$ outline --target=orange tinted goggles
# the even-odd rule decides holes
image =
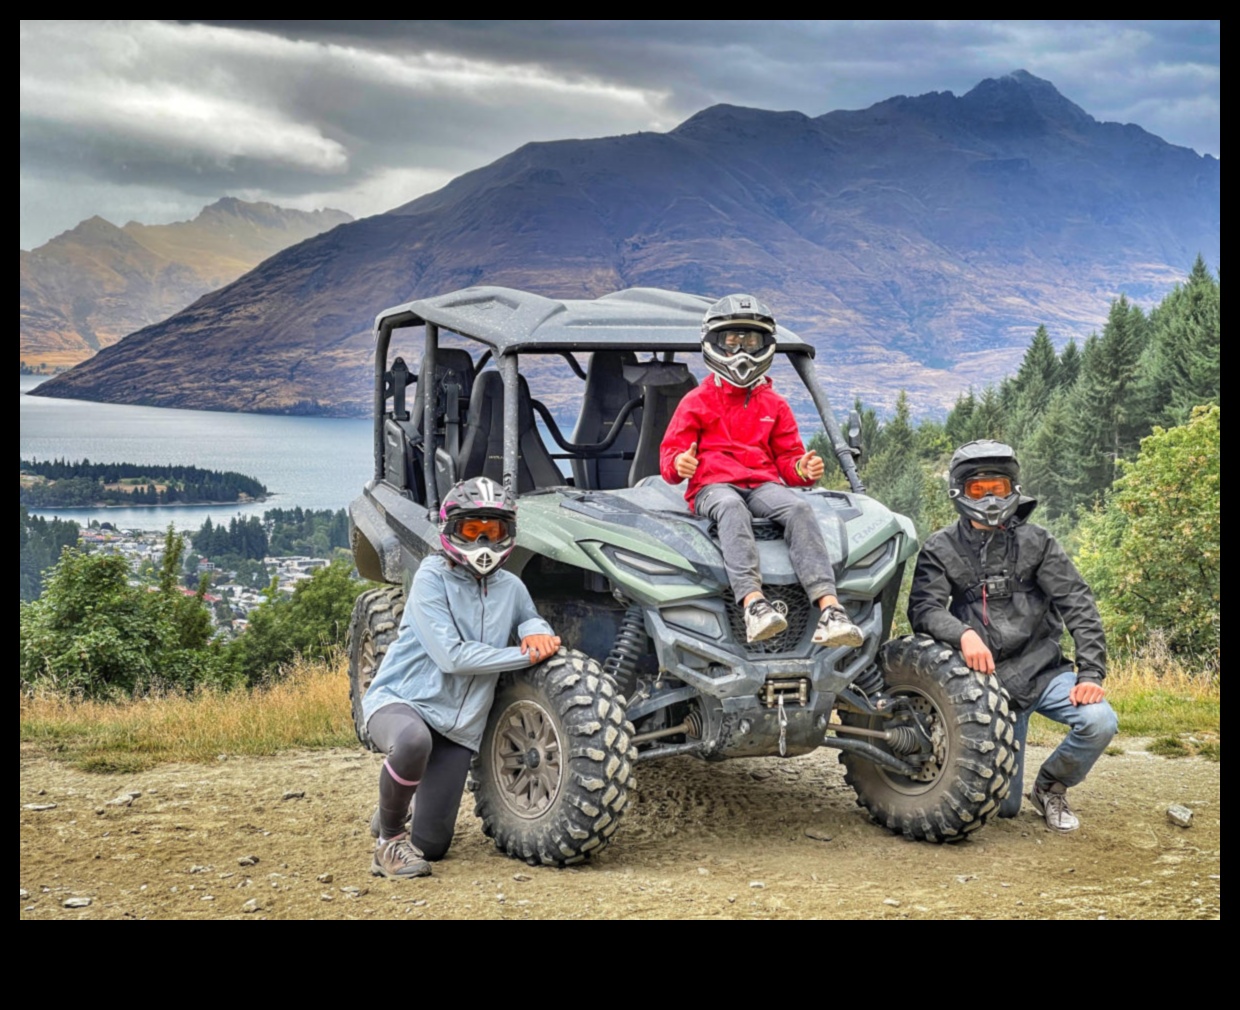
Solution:
[[[502,520],[496,519],[467,518],[459,522],[456,527],[458,535],[470,542],[485,538],[493,543],[500,541],[508,535],[508,524]]]
[[[1011,479],[1003,476],[986,476],[966,479],[963,486],[964,496],[975,500],[990,496],[1002,498],[1009,496],[1012,492],[1013,486]]]

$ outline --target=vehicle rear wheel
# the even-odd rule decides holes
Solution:
[[[613,681],[593,658],[575,650],[564,649],[543,663],[506,677],[498,687],[479,751],[472,761],[469,783],[484,833],[505,853],[528,863],[560,866],[577,863],[606,846],[615,831],[635,784],[632,770],[637,750],[631,743],[634,728],[625,716],[624,701]]]
[[[858,804],[866,808],[876,822],[911,839],[940,842],[958,840],[986,823],[1006,795],[1018,758],[1014,713],[1007,694],[995,677],[971,672],[958,652],[922,634],[887,642],[881,655],[886,697],[899,702],[906,715],[888,719],[841,712],[841,720],[847,725],[890,730],[903,724],[929,737],[930,756],[916,776],[906,776],[847,752],[840,755],[847,783],[856,791]]]
[[[362,744],[372,750],[376,750],[367,733],[362,708],[362,701],[389,647],[396,639],[405,604],[403,589],[397,586],[387,586],[363,592],[356,600],[348,631],[349,679],[352,716],[357,737]]]

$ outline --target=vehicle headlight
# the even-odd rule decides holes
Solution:
[[[891,552],[895,543],[894,539],[887,541],[877,548],[856,561],[851,563],[851,567],[856,568],[868,568],[882,561],[886,560],[886,556]]]
[[[648,575],[681,575],[685,574],[681,569],[647,557],[619,550],[614,549],[608,552],[616,563],[633,570]]]
[[[661,617],[668,625],[700,636],[719,640],[723,639],[723,629],[718,617],[713,611],[699,607],[680,605],[663,608],[659,612]]]

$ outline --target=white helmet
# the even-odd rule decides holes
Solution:
[[[772,312],[761,302],[748,294],[734,294],[722,298],[708,309],[702,321],[702,350],[706,365],[724,381],[741,388],[749,388],[756,384],[770,367],[775,353],[776,343],[775,335],[776,325]]]
[[[451,560],[466,567],[477,577],[487,576],[502,567],[515,546],[516,532],[516,503],[499,484],[485,476],[459,481],[445,496],[441,505],[439,531],[443,549]]]

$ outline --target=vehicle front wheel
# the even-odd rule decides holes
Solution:
[[[617,828],[634,786],[633,768],[637,749],[632,745],[633,727],[625,716],[624,701],[613,681],[593,658],[576,650],[562,649],[554,656],[532,668],[505,676],[497,690],[478,755],[473,759],[468,782],[484,832],[504,853],[529,863],[561,866],[579,862],[606,845]]]
[[[363,699],[388,649],[396,639],[405,604],[404,591],[396,585],[364,591],[356,600],[348,631],[349,679],[352,716],[358,740],[369,749],[376,750],[367,733],[362,708]]]
[[[1015,738],[1015,717],[1007,694],[996,678],[970,671],[957,651],[922,634],[889,641],[881,653],[885,694],[897,714],[892,720],[841,712],[844,724],[873,729],[891,730],[903,726],[927,740],[928,757],[917,776],[904,775],[847,752],[841,754],[846,782],[856,791],[858,801],[878,823],[909,838],[939,842],[958,840],[983,825],[996,811],[1015,773],[1019,745]]]

